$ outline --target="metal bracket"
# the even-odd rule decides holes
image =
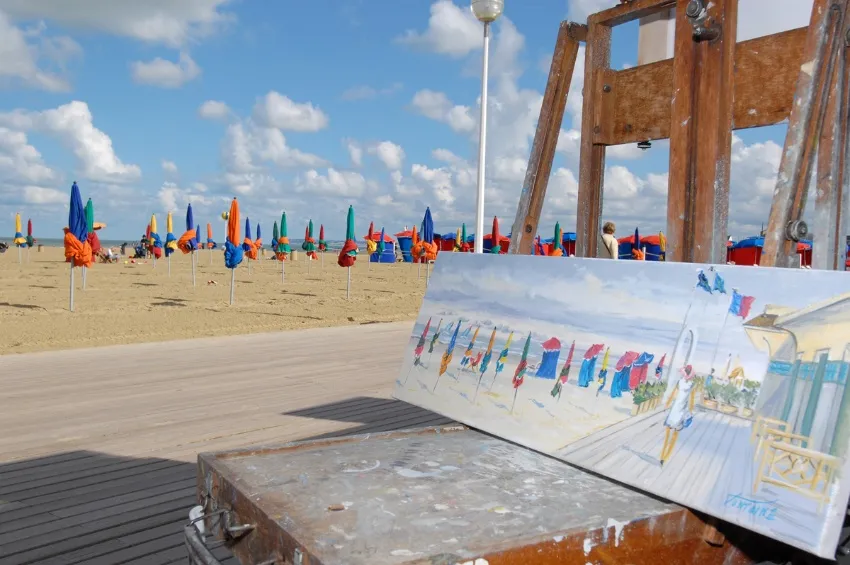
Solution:
[[[805,238],[809,234],[807,223],[803,220],[793,220],[788,223],[786,227],[786,232],[785,234],[786,238],[794,242],[798,242]]]
[[[686,7],[686,13],[693,27],[693,37],[695,41],[714,41],[720,38],[722,33],[722,28],[718,23],[708,18],[707,6],[703,0],[690,0]]]

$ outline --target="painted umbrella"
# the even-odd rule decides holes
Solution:
[[[442,318],[441,318],[435,331],[431,339],[429,346],[429,354],[432,354],[435,345],[439,338],[440,334],[441,326],[442,322]]]
[[[34,244],[35,241],[33,237],[33,231],[32,220],[28,218],[27,227],[27,231],[26,242],[27,246],[31,248]]]
[[[515,372],[512,382],[515,391],[511,408],[511,413],[513,413],[519,387],[523,384],[525,375],[528,367],[527,360],[531,337],[531,332],[529,332],[523,351],[520,362]]]
[[[460,319],[447,347],[447,348],[443,355],[442,354],[440,369],[438,375],[438,377],[433,390],[436,390],[437,385],[441,376],[445,373],[451,361],[454,348],[456,344],[458,333],[462,324]]]
[[[480,387],[481,381],[487,369],[492,356],[492,353],[496,335],[497,329],[498,328],[494,327],[485,353],[480,368],[480,373],[473,402],[474,402],[477,397],[478,391]]]
[[[567,358],[560,372],[559,376],[551,393],[552,396],[560,399],[562,387],[568,382],[570,370],[575,349],[575,339],[571,345]]]

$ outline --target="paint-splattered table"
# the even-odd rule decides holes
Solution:
[[[245,564],[346,565],[452,564],[647,563],[750,563],[735,547],[713,548],[701,536],[704,525],[689,511],[607,481],[535,452],[460,426],[291,443],[277,447],[199,455],[199,498],[208,517],[203,521],[209,540],[225,526],[231,533],[223,535],[234,554]],[[188,544],[202,553],[200,537],[191,526],[186,528]]]

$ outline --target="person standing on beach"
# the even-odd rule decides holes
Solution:
[[[604,224],[602,230],[598,244],[597,257],[602,258],[618,259],[618,251],[619,245],[614,235],[616,227],[614,223],[609,221]]]

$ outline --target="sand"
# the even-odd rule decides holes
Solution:
[[[336,264],[336,254],[328,253],[323,260],[310,263],[310,273],[303,253],[297,261],[286,261],[286,282],[281,282],[281,263],[271,260],[252,262],[250,275],[244,262],[236,271],[235,304],[229,307],[230,271],[224,267],[222,252],[213,250],[211,266],[209,251],[198,252],[197,287],[193,288],[190,255],[173,254],[170,277],[165,259],[134,264],[97,264],[88,270],[86,289],[81,290],[81,269],[75,269],[75,312],[69,312],[69,265],[65,263],[62,249],[45,247],[41,253],[31,249],[30,261],[19,265],[16,248],[0,255],[0,325],[3,329],[0,354],[16,353],[307,328],[411,320],[416,318],[425,290],[425,269],[420,280],[415,264],[371,264],[371,269],[362,254],[351,271],[352,289],[350,300],[346,300],[346,270]],[[316,344],[316,350],[333,354],[333,343]]]

